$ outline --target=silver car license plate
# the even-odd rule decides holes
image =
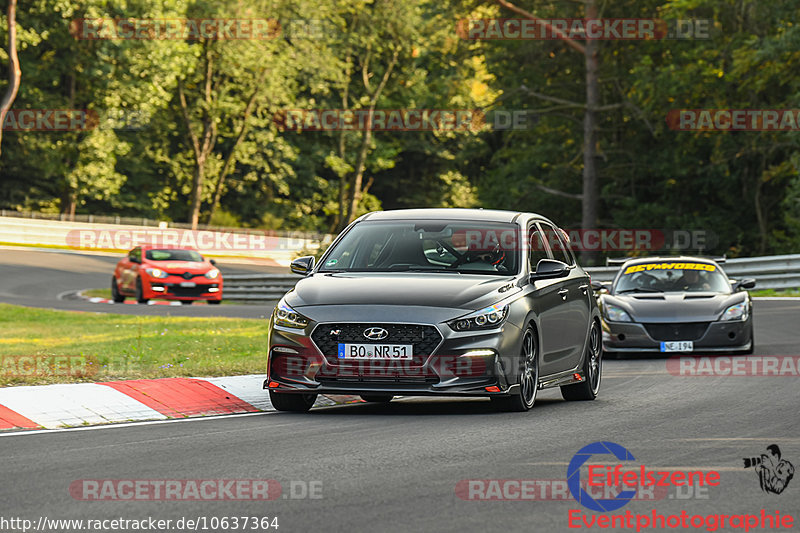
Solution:
[[[668,342],[660,342],[660,352],[689,352],[693,351],[693,341],[670,341]]]

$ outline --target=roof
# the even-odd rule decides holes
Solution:
[[[409,220],[420,219],[485,221],[511,223],[516,218],[523,213],[512,211],[456,208],[430,208],[428,209],[404,209],[372,212],[363,216],[361,220]],[[531,213],[524,213],[529,216],[539,216]]]

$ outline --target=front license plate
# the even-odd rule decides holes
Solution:
[[[375,344],[360,344],[338,343],[338,359],[365,360],[380,359],[403,360],[409,360],[413,358],[413,345],[397,345]]]
[[[693,341],[671,341],[669,342],[660,342],[660,348],[661,352],[689,352],[693,351]]]
[[[194,282],[180,282],[180,287],[189,288],[191,288],[196,287],[196,283]]]

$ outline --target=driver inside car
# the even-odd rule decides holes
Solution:
[[[701,273],[695,270],[684,270],[682,276],[674,283],[674,289],[684,291],[697,291],[710,290],[711,286],[705,278],[701,274]]]

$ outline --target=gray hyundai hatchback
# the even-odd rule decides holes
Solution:
[[[601,322],[589,275],[577,264],[565,233],[545,217],[529,213],[473,209],[412,209],[369,213],[356,220],[342,232],[317,262],[310,256],[294,260],[290,270],[304,276],[279,302],[269,319],[268,364],[264,389],[268,389],[273,406],[280,411],[307,411],[320,394],[354,394],[369,402],[389,402],[395,396],[434,395],[488,397],[500,411],[527,411],[533,406],[539,389],[559,386],[566,400],[594,400],[601,383]]]

